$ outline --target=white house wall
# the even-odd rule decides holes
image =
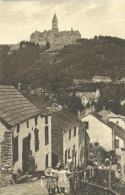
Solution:
[[[35,125],[35,118],[33,118],[29,119],[29,128],[27,128],[27,121],[20,123],[20,130],[18,134],[17,131],[17,126],[15,126],[14,131],[14,137],[18,136],[18,161],[16,161],[13,169],[16,171],[19,169],[23,170],[22,169],[22,161],[23,143],[23,139],[27,137],[29,133],[31,134],[30,147],[30,148],[32,151],[32,155],[35,159],[35,163],[36,171],[44,171],[46,167],[46,156],[48,153],[48,166],[52,167],[51,166],[51,116],[48,116],[49,135],[49,144],[47,145],[45,145],[45,117],[38,116],[38,122],[36,126]],[[39,149],[36,153],[35,150],[35,142],[34,131],[36,127],[39,131]]]
[[[90,143],[92,143],[99,142],[100,146],[103,146],[107,151],[112,150],[112,129],[102,122],[95,117],[91,115],[88,115],[80,120],[84,121],[89,122],[89,129],[87,129],[87,132],[90,138]]]
[[[78,144],[79,146],[78,142],[79,144],[79,135],[78,133],[79,129],[80,128],[76,127],[76,136],[74,136],[74,129],[75,128],[71,129],[71,138],[69,141],[69,130],[65,132],[64,131],[63,138],[64,142],[63,147],[63,162],[65,162],[65,153],[66,149],[68,151],[69,148],[70,150],[70,155],[72,158],[72,153],[73,147],[75,144],[76,159],[76,166],[78,163],[79,149]]]

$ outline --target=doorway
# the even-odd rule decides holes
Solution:
[[[25,174],[28,170],[28,164],[30,153],[30,146],[31,134],[30,134],[25,138],[23,140],[23,146],[22,161],[23,161],[22,164],[22,169]]]

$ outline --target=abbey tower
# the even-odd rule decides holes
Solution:
[[[56,14],[54,14],[52,21],[52,29],[48,31],[44,30],[44,32],[35,31],[35,32],[31,34],[30,39],[31,42],[39,43],[40,44],[38,45],[45,46],[48,41],[50,43],[50,47],[53,48],[60,48],[64,46],[64,45],[73,44],[77,41],[76,40],[81,38],[81,36],[78,30],[76,31],[75,32],[72,28],[71,31],[59,31],[58,26],[58,20]]]
[[[52,20],[52,31],[54,34],[58,34],[59,30],[58,29],[58,21],[55,13],[54,16]]]

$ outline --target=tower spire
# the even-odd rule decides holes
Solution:
[[[58,20],[56,15],[54,11],[54,15],[52,21],[52,30],[54,33],[58,33],[59,29],[58,31]]]

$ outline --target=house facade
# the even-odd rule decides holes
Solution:
[[[118,167],[121,167],[121,171],[123,180],[125,181],[125,129],[120,126],[117,124],[111,121],[103,121],[102,116],[95,112],[92,112],[86,115],[82,118],[80,119],[86,123],[86,128],[87,132],[89,135],[91,143],[94,144],[98,143],[101,146],[107,151],[114,151],[117,159],[117,163]]]
[[[102,120],[103,119],[106,121],[110,121],[122,127],[123,128],[125,128],[125,116],[119,115],[114,114],[116,113],[111,112],[111,110],[107,110],[104,108],[103,110],[98,113],[102,116]]]
[[[86,166],[89,153],[89,138],[87,132],[86,134],[85,126],[77,117],[71,114],[67,113],[63,111],[61,111],[53,113],[52,118],[52,155],[53,167],[55,167],[56,166],[58,162],[63,162],[65,165],[70,157],[75,166],[84,164],[84,166]]]
[[[102,82],[107,83],[112,82],[112,79],[110,77],[102,76],[94,76],[93,78],[92,76],[92,80],[94,83],[98,83]]]
[[[43,113],[39,110],[31,103],[17,90],[11,86],[0,86],[0,155],[1,153],[0,160],[0,168],[3,170],[9,170],[15,173],[19,170],[24,173],[29,171],[29,167],[32,167],[32,171],[44,171],[46,167],[51,166],[51,115]]]
[[[92,102],[97,102],[100,96],[100,92],[98,88],[95,92],[81,92],[77,91],[76,94],[76,96],[80,98],[81,100],[82,105],[85,106],[89,103],[91,105]]]
[[[99,143],[101,147],[102,146],[108,151],[113,150],[114,148],[113,140],[112,138],[112,134],[113,132],[111,127],[107,125],[104,121],[102,121],[99,115],[95,112],[92,112],[88,114],[82,118],[80,119],[87,124],[86,125],[87,132],[90,138],[90,142],[93,143]]]

